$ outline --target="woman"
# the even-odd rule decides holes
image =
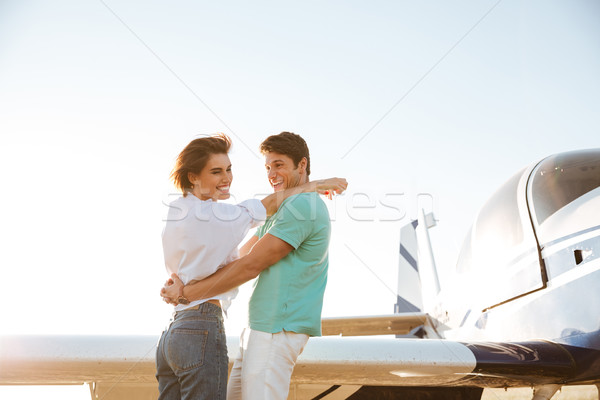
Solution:
[[[179,155],[171,178],[184,195],[171,203],[163,235],[163,247],[166,267],[169,275],[176,273],[184,283],[207,277],[224,265],[238,257],[237,247],[250,229],[263,223],[267,215],[273,215],[286,197],[303,192],[314,191],[323,192],[327,190],[341,192],[346,189],[346,180],[337,178],[313,182],[269,195],[261,201],[253,199],[234,205],[217,202],[230,197],[229,189],[233,178],[228,153],[231,143],[227,135],[220,134],[214,136],[196,139],[189,143]],[[197,399],[224,400],[226,395],[228,360],[222,313],[226,310],[238,290],[234,290],[209,299],[186,302],[181,295],[171,322],[160,338],[156,359],[160,395],[158,400],[185,399]]]

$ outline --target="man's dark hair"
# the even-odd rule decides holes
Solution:
[[[289,132],[282,132],[279,134],[270,136],[261,143],[260,148],[261,153],[266,154],[264,153],[274,152],[286,155],[292,159],[297,169],[297,167],[304,156],[307,161],[306,172],[308,177],[310,174],[310,158],[308,146],[303,138],[299,135]]]

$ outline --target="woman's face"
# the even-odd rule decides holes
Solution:
[[[233,178],[230,159],[227,154],[212,154],[200,174],[192,174],[190,181],[194,186],[192,192],[195,196],[202,200],[207,200],[212,199],[213,201],[229,199],[230,195],[229,190]]]

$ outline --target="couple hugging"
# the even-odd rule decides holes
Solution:
[[[233,176],[229,157],[230,139],[222,134],[196,139],[189,143],[179,155],[171,176],[174,183],[182,192],[182,196],[171,203],[163,235],[163,246],[166,269],[172,275],[160,292],[164,300],[176,306],[174,316],[160,338],[156,358],[159,400],[184,399],[228,400],[237,399],[286,399],[295,362],[311,336],[321,336],[321,313],[328,268],[328,250],[331,226],[328,211],[319,193],[330,197],[347,189],[347,181],[341,178],[310,181],[310,158],[308,148],[303,138],[291,132],[283,132],[263,140],[260,149],[265,158],[266,172],[274,193],[261,200],[251,199],[235,205],[218,202],[230,198],[229,191]],[[228,357],[223,321],[223,313],[237,293],[238,286],[258,276],[249,304],[249,325],[240,336],[240,347],[228,381]],[[259,226],[254,236],[238,249],[239,245],[250,229]]]

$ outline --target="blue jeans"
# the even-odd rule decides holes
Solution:
[[[159,400],[226,400],[228,365],[228,359],[225,333],[221,308],[211,303],[199,304],[198,309],[184,310],[176,313],[169,326],[162,334],[157,348],[156,363],[157,370],[156,375],[159,385]]]

